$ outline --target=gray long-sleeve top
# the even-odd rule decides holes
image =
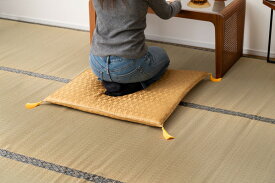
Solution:
[[[176,15],[181,9],[181,5],[180,1],[175,1],[169,4],[164,0],[116,0],[114,6],[111,5],[109,0],[104,1],[103,7],[101,7],[99,0],[93,0],[94,7],[97,15],[96,23],[96,27],[93,34],[93,38],[91,47],[91,51],[93,55],[102,56],[117,56],[132,59],[140,58],[147,53],[147,47],[145,43],[145,38],[144,31],[146,27],[146,16],[148,7],[151,7],[158,16],[163,19],[168,19]]]

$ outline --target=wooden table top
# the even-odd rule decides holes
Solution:
[[[231,3],[236,0],[225,0],[227,1],[219,0],[208,0],[207,2],[207,6],[201,6],[193,7],[195,6],[190,6],[190,0],[181,0],[182,6],[182,10],[195,12],[206,13],[214,14],[218,14],[223,10]]]
[[[182,8],[179,14],[176,15],[176,17],[194,19],[196,20],[209,21],[215,24],[217,20],[216,17],[217,16],[221,16],[223,11],[224,10],[230,8],[236,8],[236,6],[229,6],[231,5],[235,3],[235,4],[239,4],[239,2],[242,2],[246,0],[207,0],[207,5],[201,6],[191,6],[190,4],[191,0],[180,0],[182,5]],[[148,8],[148,13],[153,13],[154,15],[154,11],[150,8]],[[170,0],[165,0],[168,1]]]
[[[221,12],[223,10],[231,3],[236,0],[230,0],[224,1],[218,0],[220,1],[214,0],[208,0],[207,2],[208,6],[204,7],[205,6],[198,6],[196,7],[190,6],[190,0],[181,0],[182,8],[182,10],[187,10],[196,12],[207,13],[217,14]]]
[[[267,0],[263,0],[263,4],[264,4],[269,7],[273,9],[274,11],[275,7],[275,2],[271,2]]]

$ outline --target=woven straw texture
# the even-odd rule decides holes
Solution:
[[[88,112],[102,115],[118,119],[130,121],[152,126],[161,127],[166,120],[171,114],[182,99],[196,84],[207,76],[207,73],[203,72],[193,71],[168,70],[161,79],[144,90],[131,94],[119,97],[112,97],[104,94],[105,90],[101,83],[93,73],[91,70],[86,70],[69,83],[51,95],[47,97],[44,101]]]

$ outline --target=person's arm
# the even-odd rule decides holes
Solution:
[[[174,16],[180,12],[181,8],[181,2],[178,0],[169,0],[167,3],[166,0],[148,0],[149,5],[160,18],[164,19],[168,19]]]

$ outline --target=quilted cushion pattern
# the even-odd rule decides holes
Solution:
[[[140,123],[151,126],[162,127],[164,123],[174,110],[182,99],[196,84],[207,76],[208,73],[196,71],[174,70],[168,70],[161,79],[144,90],[128,95],[117,97],[108,96],[104,94],[105,89],[97,78],[89,68],[79,75],[69,83],[59,89],[44,100],[44,101],[92,113],[128,121]]]

